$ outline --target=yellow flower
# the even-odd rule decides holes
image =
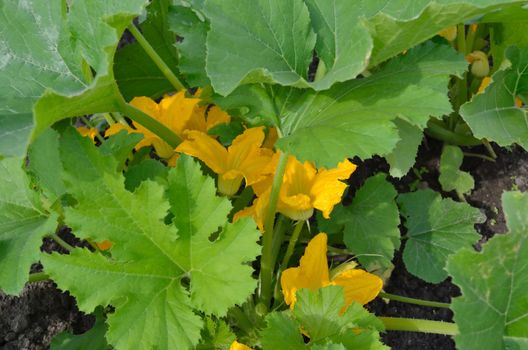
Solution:
[[[77,127],[77,131],[80,132],[78,133],[84,137],[90,137],[91,140],[94,141],[98,131],[95,127],[89,128],[85,126],[80,126],[82,127]]]
[[[325,218],[329,218],[334,206],[340,202],[343,193],[347,186],[342,180],[347,180],[357,167],[347,159],[338,164],[337,168],[327,170],[323,168],[318,170],[309,162],[300,163],[295,157],[289,156],[282,184],[277,205],[277,211],[294,220],[306,220],[312,216],[315,208],[320,210]],[[263,225],[267,211],[272,182],[272,174],[268,177],[254,184],[253,188],[257,196],[252,206],[235,214],[234,220],[247,216],[253,216],[259,228],[263,231]],[[276,159],[269,164],[276,166]]]
[[[478,94],[484,92],[485,89],[491,84],[492,80],[489,76],[487,76],[483,78],[480,85],[479,86],[477,93]]]
[[[327,235],[324,233],[319,233],[309,242],[304,254],[300,261],[300,266],[287,269],[281,274],[281,285],[284,296],[285,302],[293,309],[296,299],[296,290],[303,288],[316,289],[331,285],[338,285],[343,287],[346,307],[353,302],[365,304],[371,301],[378,295],[382,288],[383,283],[381,279],[377,276],[360,269],[346,269],[330,279],[326,254],[327,252]]]
[[[100,250],[105,251],[110,249],[113,245],[113,243],[112,242],[108,240],[103,240],[105,241],[97,242],[95,243]]]
[[[452,27],[447,28],[439,32],[438,35],[444,37],[445,39],[449,41],[453,41],[456,39],[457,35],[457,28],[456,26],[452,26]]]
[[[147,97],[135,97],[130,103],[131,105],[147,114],[161,123],[171,130],[181,138],[185,140],[188,130],[197,130],[207,133],[208,130],[217,125],[223,123],[228,123],[230,120],[230,116],[217,107],[213,107],[207,112],[207,107],[199,105],[200,99],[191,97],[191,98],[185,96],[185,92],[181,91],[171,96],[166,96],[161,100],[159,104]],[[153,146],[157,153],[161,158],[168,159],[170,164],[175,164],[177,157],[173,148],[158,136],[137,122],[133,122],[135,129],[130,128],[122,124],[114,124],[106,131],[105,135],[109,136],[118,132],[123,129],[131,133],[141,133],[145,137],[136,145],[136,149],[148,146]]]
[[[229,349],[230,350],[252,350],[251,348],[243,344],[239,343],[235,340],[231,345]]]
[[[262,179],[264,170],[272,158],[272,151],[261,147],[264,140],[264,134],[263,127],[257,127],[248,129],[234,139],[232,143],[227,149],[216,140],[204,133],[199,131],[188,131],[186,140],[177,147],[176,151],[193,156],[201,160],[218,175],[218,190],[225,195],[234,195],[238,190],[244,178],[247,186],[248,186]]]

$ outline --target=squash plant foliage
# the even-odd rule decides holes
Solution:
[[[358,350],[389,349],[381,341],[380,332],[413,331],[453,335],[458,349],[525,349],[528,345],[528,248],[527,195],[516,192],[504,193],[503,204],[510,233],[490,239],[479,253],[472,246],[480,240],[475,225],[486,218],[463,199],[476,186],[470,174],[460,170],[464,154],[459,146],[484,144],[495,158],[490,142],[528,148],[527,102],[528,98],[528,2],[512,0],[126,0],[0,0],[0,290],[18,296],[26,284],[49,279],[76,298],[80,311],[97,314],[97,324],[84,335],[62,334],[53,339],[52,349],[354,349]],[[405,176],[413,166],[424,133],[444,141],[439,180],[445,195],[428,189],[399,194],[384,174],[375,174],[355,189],[349,205],[340,203],[355,167],[351,158],[385,157],[393,178]],[[425,281],[438,284],[450,276],[463,293],[450,304],[385,294],[383,284],[392,273],[394,253],[401,248],[406,270]],[[377,297],[454,310],[454,323],[374,315],[363,306]],[[50,254],[40,251],[44,238],[56,241],[61,249]],[[74,244],[62,234],[68,227],[80,243]]]

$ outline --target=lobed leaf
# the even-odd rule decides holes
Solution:
[[[459,147],[445,144],[442,151],[439,169],[440,173],[439,177],[439,181],[444,191],[455,191],[460,194],[464,194],[473,190],[475,184],[473,178],[470,173],[460,170],[464,156],[462,151]]]
[[[439,283],[449,276],[445,270],[447,258],[465,247],[470,248],[478,240],[479,236],[475,230],[474,225],[483,221],[484,217],[477,208],[472,207],[465,203],[459,203],[447,198],[442,200],[440,194],[428,189],[399,195],[398,200],[402,213],[406,220],[404,225],[407,229],[407,239],[403,254],[403,260],[408,271],[412,274],[430,283]]]
[[[198,344],[203,321],[195,311],[222,316],[234,304],[243,302],[256,286],[256,281],[251,277],[252,269],[247,263],[253,260],[260,251],[256,242],[260,234],[249,220],[242,220],[234,224],[226,223],[230,205],[228,200],[216,197],[213,179],[203,176],[199,164],[184,156],[178,160],[177,167],[169,172],[168,195],[171,203],[165,199],[165,189],[154,182],[145,181],[132,193],[125,189],[123,176],[116,172],[116,160],[111,156],[101,154],[88,139],[80,137],[74,129],[65,132],[61,140],[61,153],[64,166],[67,191],[76,199],[76,205],[65,209],[65,220],[78,237],[95,241],[109,240],[112,244],[107,256],[82,249],[74,249],[69,255],[45,254],[41,257],[46,270],[63,290],[67,290],[76,297],[81,311],[92,312],[96,306],[115,306],[115,312],[108,317],[109,330],[107,336],[109,343],[116,348],[165,348],[190,349]],[[166,224],[169,209],[173,215],[173,224]],[[87,166],[82,169],[75,165],[80,161]]]
[[[18,158],[7,158],[0,161],[0,289],[6,293],[14,295],[19,294],[27,281],[29,276],[31,264],[37,262],[43,237],[54,232],[57,226],[57,215],[53,213],[48,213],[39,202],[38,194],[31,190],[28,179],[22,167],[23,161]]]
[[[459,328],[460,334],[454,337],[459,350],[476,349],[488,350],[503,349],[523,349],[528,342],[528,295],[525,291],[528,287],[528,235],[526,231],[528,224],[524,210],[528,205],[528,195],[516,192],[503,194],[504,207],[511,232],[503,235],[497,235],[486,243],[480,253],[470,249],[463,249],[448,260],[447,269],[453,277],[453,281],[461,288],[462,296],[454,299],[452,305],[455,320]]]
[[[475,137],[480,138],[486,138],[497,143],[502,146],[506,146],[516,143],[528,150],[528,117],[526,109],[517,107],[515,103],[516,97],[528,99],[528,48],[509,47],[504,54],[510,64],[504,66],[492,76],[492,82],[483,93],[478,94],[460,108],[460,114],[470,127]]]

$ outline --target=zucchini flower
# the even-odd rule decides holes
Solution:
[[[294,220],[306,220],[312,216],[315,208],[320,210],[325,218],[329,218],[334,206],[340,202],[344,191],[348,185],[340,180],[347,180],[356,169],[356,165],[347,160],[338,164],[337,168],[317,170],[311,162],[300,163],[295,157],[290,156],[287,163],[277,206],[277,211]],[[245,216],[253,216],[260,230],[262,230],[271,191],[273,170],[269,176],[253,185],[257,197],[252,206],[235,214],[235,220]],[[269,163],[276,166],[276,158]]]
[[[451,42],[455,40],[457,36],[457,26],[451,26],[439,32],[438,35],[442,37]]]
[[[324,233],[319,233],[307,245],[305,252],[300,261],[300,266],[286,269],[281,276],[281,285],[284,296],[285,302],[293,309],[296,299],[296,290],[303,288],[316,289],[331,285],[343,286],[346,306],[354,302],[365,304],[371,301],[378,295],[382,288],[383,283],[381,279],[377,276],[361,269],[353,268],[345,269],[336,274],[333,278],[330,278],[326,254],[327,252],[327,235]]]
[[[230,116],[217,107],[212,107],[208,112],[206,107],[199,105],[200,99],[196,98],[189,98],[185,96],[185,92],[181,91],[171,96],[167,96],[162,99],[159,104],[148,97],[135,97],[130,103],[131,105],[147,114],[161,123],[171,130],[181,138],[185,139],[188,130],[197,130],[207,133],[208,130],[217,125],[222,123],[226,123],[230,121]],[[169,160],[169,164],[173,164],[177,156],[173,148],[158,136],[140,124],[133,121],[134,129],[119,123],[113,125],[106,131],[105,135],[108,136],[117,133],[121,130],[126,130],[130,133],[141,133],[145,137],[135,146],[136,150],[147,146],[153,146],[157,154],[162,158]]]
[[[474,76],[479,77],[485,77],[489,74],[490,70],[489,64],[488,57],[485,52],[479,51],[474,51],[466,56],[466,60],[471,64],[471,71]]]
[[[240,343],[235,340],[231,345],[229,349],[230,350],[252,350],[251,348],[245,345]]]
[[[263,127],[257,127],[248,129],[234,139],[231,145],[226,149],[221,143],[201,131],[188,130],[187,139],[176,148],[176,151],[190,155],[201,160],[211,169],[219,175],[218,180],[218,190],[223,194],[230,196],[235,194],[240,187],[243,179],[245,179],[246,187],[260,181],[263,177],[263,172],[272,158],[272,151],[261,147],[265,137]]]

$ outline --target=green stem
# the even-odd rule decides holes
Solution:
[[[497,159],[497,156],[490,143],[487,139],[482,139],[482,143],[483,143],[486,149],[491,157],[491,158],[496,159]]]
[[[229,310],[232,317],[236,318],[236,323],[239,328],[248,334],[251,334],[252,329],[253,331],[252,323],[246,313],[238,307],[237,308],[236,306]]]
[[[426,131],[431,137],[453,144],[463,146],[473,146],[480,145],[481,141],[471,136],[467,136],[458,134],[441,126],[438,124],[433,122],[429,122]]]
[[[283,215],[279,215],[279,217],[276,224],[275,223],[273,242],[273,257],[271,265],[273,270],[274,269],[279,252],[282,244],[284,240],[285,234],[286,229],[290,221]]]
[[[260,300],[266,309],[268,309],[271,301],[273,269],[272,263],[273,255],[273,232],[275,219],[275,215],[281,186],[283,177],[286,167],[288,156],[286,152],[281,152],[274,177],[264,226],[263,243],[261,266],[261,271]]]
[[[48,236],[53,239],[53,240],[63,248],[69,252],[73,250],[75,248],[63,240],[55,233],[50,235]]]
[[[174,87],[177,90],[184,90],[185,87],[163,60],[132,22],[128,27],[128,29],[140,45],[141,46],[167,79]]]
[[[120,102],[118,107],[120,112],[126,115],[130,118],[143,126],[148,129],[152,132],[160,137],[171,146],[175,148],[181,143],[181,138],[163,124],[158,121],[142,111],[128,104],[124,100]]]
[[[286,269],[294,250],[296,244],[302,230],[305,221],[302,221],[297,223],[295,227],[291,237],[289,241],[287,249],[282,262],[281,265],[281,270],[282,270]]]
[[[426,320],[406,318],[384,317],[378,317],[379,320],[382,321],[387,331],[404,331],[448,335],[453,336],[459,334],[458,328],[456,324],[447,322]]]
[[[493,162],[496,162],[496,160],[491,157],[482,154],[467,152],[463,152],[463,155],[466,157],[471,157],[478,158]]]
[[[29,277],[28,282],[30,283],[42,281],[48,280],[51,278],[46,273],[42,272],[37,272],[39,273],[33,273],[29,275]]]
[[[379,295],[382,298],[400,302],[412,304],[432,307],[445,308],[450,308],[450,304],[446,303],[430,301],[418,299],[407,297],[391,294],[390,293],[380,292]]]

